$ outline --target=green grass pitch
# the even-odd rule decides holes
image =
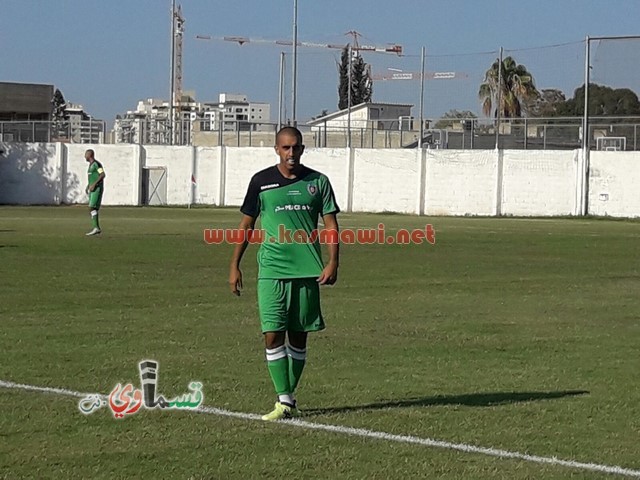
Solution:
[[[340,214],[341,227],[423,228],[429,222],[436,231],[436,245],[342,245],[338,284],[323,289],[323,308],[328,329],[311,337],[307,367],[298,395],[308,421],[453,442],[640,470],[640,222],[591,219],[432,218],[400,215]],[[104,208],[101,214],[103,236],[86,238],[91,223],[85,207],[0,207],[0,381],[108,394],[118,382],[139,384],[137,362],[149,358],[160,361],[159,390],[165,397],[183,394],[191,380],[202,381],[206,405],[239,412],[264,413],[273,406],[274,396],[266,368],[255,299],[256,246],[250,247],[243,261],[245,289],[241,297],[233,297],[226,282],[232,246],[204,244],[203,228],[236,227],[240,215],[237,209],[179,208]],[[324,478],[446,478],[451,479],[608,478],[612,475],[449,450],[184,411],[144,411],[117,421],[106,408],[84,417],[79,411],[77,398],[0,387],[0,478],[179,478],[183,479]]]

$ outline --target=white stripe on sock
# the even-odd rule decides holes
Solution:
[[[290,345],[289,346],[288,344],[287,349],[288,354],[292,359],[300,361],[305,361],[306,359],[306,348],[304,349],[300,349]]]
[[[286,353],[286,347],[283,345],[274,349],[266,349],[266,357],[267,361],[274,361],[279,360],[283,358],[286,358],[287,354]]]

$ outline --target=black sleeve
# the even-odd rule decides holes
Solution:
[[[319,183],[320,189],[322,196],[323,207],[322,208],[322,215],[335,214],[339,213],[340,209],[335,198],[334,192],[328,177],[323,175],[320,179]]]
[[[260,210],[260,199],[259,201],[260,187],[259,182],[256,181],[255,175],[251,180],[243,203],[240,210],[243,214],[256,218],[258,217]]]

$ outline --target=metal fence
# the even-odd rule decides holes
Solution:
[[[445,121],[449,124],[436,128],[438,122],[428,121],[424,129],[423,148],[434,149],[495,149],[565,150],[582,148],[583,117],[549,117],[536,118],[505,119],[499,122],[475,118],[463,118]],[[303,134],[305,143],[308,147],[325,148],[345,148],[349,145],[358,148],[417,148],[420,131],[416,121],[402,124],[395,128],[379,128],[379,121],[368,121],[365,125],[349,128],[334,125],[322,124],[316,126],[298,125]],[[634,117],[591,117],[589,125],[589,143],[592,150],[615,150],[638,151],[640,147],[640,116]],[[199,146],[273,146],[277,124],[270,123],[229,130],[198,130],[193,135],[193,144]],[[349,143],[348,134],[352,137]]]
[[[496,121],[468,117],[426,122],[423,131],[423,149],[510,149],[555,150],[578,149],[582,146],[583,117],[557,117],[506,119]],[[356,148],[417,148],[420,129],[416,120],[389,119],[386,123],[394,126],[382,129],[379,121],[363,121],[350,129],[337,125],[321,124],[314,126],[298,125],[304,136],[304,141],[308,148],[346,148],[349,144]],[[61,129],[50,122],[25,121],[21,122],[0,122],[0,141],[11,142],[60,142],[93,144],[114,143],[162,145],[167,144],[166,135],[140,137],[131,132],[118,138],[109,139],[104,122],[85,122],[79,127],[65,126]],[[193,121],[185,137],[183,145],[205,146],[270,147],[274,145],[278,125],[274,123],[227,122],[219,129],[213,129],[199,121]],[[588,126],[590,150],[640,151],[640,116],[608,117],[590,117]]]
[[[93,144],[105,143],[107,139],[106,122],[99,120],[85,120],[87,121],[67,122],[60,123],[47,121],[0,121],[0,141],[9,142],[65,142],[70,143]]]

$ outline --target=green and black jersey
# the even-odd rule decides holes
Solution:
[[[97,181],[100,176],[104,171],[102,164],[96,160],[92,161],[88,168],[88,185],[92,185],[93,183]],[[95,187],[102,189],[104,182],[100,181]]]
[[[303,166],[301,174],[296,179],[286,179],[280,172],[276,165],[259,172],[251,179],[241,212],[255,218],[260,216],[262,233],[261,244],[258,254],[259,279],[266,278],[277,279],[318,277],[322,271],[323,264],[318,233],[318,222],[319,216],[338,213],[339,209],[329,179],[323,174]]]

